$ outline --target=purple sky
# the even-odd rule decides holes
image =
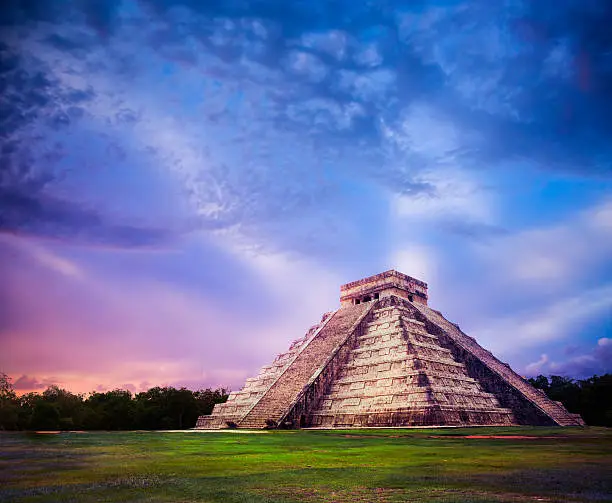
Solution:
[[[0,370],[12,376],[19,391],[40,390],[53,383],[80,392],[121,387],[138,391],[154,385],[223,386],[235,389],[339,303],[339,285],[392,268],[429,282],[430,303],[523,375],[554,374],[583,377],[612,371],[612,35],[612,9],[606,0],[561,0],[553,4],[517,1],[330,2],[149,0],[121,0],[101,2],[7,0],[0,11]]]

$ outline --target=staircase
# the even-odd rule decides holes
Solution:
[[[242,419],[237,426],[241,428],[263,428],[267,426],[267,421],[279,422],[314,374],[323,366],[335,349],[347,339],[351,334],[350,330],[365,312],[371,308],[373,304],[367,303],[365,304],[344,306],[338,310],[320,331],[300,353],[290,366],[281,375],[271,387]]]
[[[584,426],[584,422],[579,415],[570,413],[560,404],[550,399],[541,391],[533,387],[507,366],[478,344],[470,337],[465,334],[454,324],[445,319],[440,313],[426,306],[414,304],[414,306],[430,321],[446,332],[451,339],[460,347],[479,359],[489,369],[503,378],[506,382],[517,390],[530,402],[552,419],[558,426]]]
[[[247,379],[244,386],[240,390],[231,392],[225,403],[216,404],[210,415],[203,415],[198,418],[195,429],[222,429],[233,423],[237,424],[250,410],[274,383],[277,379],[292,363],[301,350],[307,346],[309,342],[326,323],[333,313],[325,313],[319,323],[312,326],[304,336],[292,342],[289,350],[278,355],[272,363],[261,368],[257,376]]]

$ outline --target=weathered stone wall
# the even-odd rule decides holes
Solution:
[[[511,409],[518,424],[530,425],[551,426],[556,424],[552,419],[532,403],[525,399],[517,389],[510,385],[502,378],[489,369],[484,363],[467,351],[454,344],[450,338],[443,333],[439,336],[442,345],[450,349],[458,360],[463,361],[465,365],[469,376],[477,380],[484,390],[496,396],[502,406]]]
[[[427,284],[421,281],[393,270],[340,286],[341,291],[340,300],[342,305],[352,304],[357,300],[361,300],[367,296],[373,296],[378,293],[380,298],[394,295],[408,299],[409,298],[416,302],[427,304]]]
[[[483,348],[472,338],[463,333],[458,326],[448,321],[438,312],[425,306],[414,306],[421,314],[421,319],[425,322],[429,332],[437,334],[441,344],[451,350],[458,360],[465,362],[469,375],[479,381],[485,390],[495,395],[502,405],[512,410],[517,422],[521,424],[541,425],[584,426],[582,419],[568,412],[562,405],[552,401],[541,391],[533,387],[507,365],[501,362],[488,351]]]

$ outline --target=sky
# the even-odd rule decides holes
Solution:
[[[607,0],[501,1],[138,0],[5,0],[0,8],[0,368],[12,377],[18,392],[40,391],[52,383],[76,392],[122,388],[137,392],[152,386],[223,387],[235,390],[339,304],[339,285],[393,268],[429,283],[430,304],[522,375],[554,374],[580,378],[612,371],[612,31],[612,6]]]

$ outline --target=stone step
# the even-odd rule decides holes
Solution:
[[[428,356],[424,356],[410,353],[406,350],[404,353],[396,356],[385,355],[366,358],[352,359],[346,364],[345,368],[354,368],[367,366],[371,366],[382,363],[408,362],[409,364],[408,368],[413,368],[412,362],[416,360],[437,363],[451,367],[464,368],[463,364],[450,359],[441,359]]]
[[[438,340],[437,336],[429,333],[424,330],[417,330],[409,328],[405,328],[406,332],[409,335],[416,335],[429,339],[431,339],[434,344],[438,344]]]
[[[374,387],[351,390],[343,392],[338,390],[333,390],[325,396],[324,400],[338,400],[350,398],[374,398],[382,396],[402,396],[409,397],[413,396],[426,395],[430,392],[427,388],[414,387],[409,389],[405,386],[399,389],[395,387],[392,391],[381,393],[381,387]],[[444,391],[437,388],[430,391],[435,393],[450,393],[455,396],[468,397],[474,397],[486,399],[496,399],[495,395],[478,390],[460,390]]]
[[[378,331],[366,332],[357,338],[359,342],[374,338],[380,337],[382,338],[389,337],[393,338],[397,337],[404,339],[403,333],[405,332],[409,335],[417,335],[430,340],[436,345],[438,342],[437,336],[428,333],[423,329],[421,330],[409,328],[395,327]]]
[[[448,355],[450,355],[453,353],[451,351],[439,345],[431,343],[426,343],[414,340],[410,338],[410,335],[408,341],[412,346],[415,346],[421,348],[426,348],[435,350],[439,351]]]
[[[460,406],[438,405],[434,405],[436,409],[444,411],[454,411],[477,412],[507,414],[512,415],[512,410],[505,408],[468,408]],[[375,411],[364,411],[364,413],[371,414],[385,414],[401,412],[412,412],[416,409],[421,408],[431,408],[432,404],[425,404],[421,407],[377,407]],[[310,416],[326,416],[330,414],[330,411],[320,410],[311,412]],[[336,413],[339,411],[331,411]]]
[[[375,332],[371,334],[366,333],[356,338],[359,344],[372,339],[378,338],[386,342],[391,341],[400,341],[404,339],[401,329],[395,329],[384,334]]]
[[[451,351],[438,345],[408,339],[407,341],[400,337],[399,340],[380,342],[373,344],[363,344],[352,350],[352,354],[357,354],[369,351],[373,351],[381,349],[404,348],[408,348],[408,344],[421,348],[431,349],[447,355],[451,355]]]
[[[388,317],[396,317],[400,316],[402,317],[413,318],[413,312],[409,309],[403,306],[396,305],[398,306],[381,307],[377,307],[372,311],[372,315],[374,318],[378,317],[381,319]],[[384,313],[390,313],[386,315]]]
[[[228,399],[228,401],[234,397],[236,397],[233,399],[238,399],[238,397],[245,395],[261,394],[263,393],[268,389],[269,385],[267,386],[263,386],[253,387],[233,393],[232,394]]]
[[[401,356],[390,358],[387,356],[382,357],[378,357],[376,360],[372,359],[362,359],[362,360],[353,362],[349,361],[344,367],[346,369],[351,369],[363,367],[369,367],[374,366],[380,364],[406,362],[407,364],[407,368],[411,368],[412,362],[412,358],[406,354]]]
[[[402,340],[397,341],[392,341],[379,343],[368,345],[362,345],[352,350],[350,354],[360,354],[367,351],[376,351],[382,349],[402,348],[406,348],[406,342]]]
[[[425,323],[414,318],[410,318],[404,317],[401,320],[410,325],[418,325],[424,327]]]
[[[418,330],[420,329],[424,330],[424,323],[412,318],[398,317],[391,319],[380,319],[366,323],[364,326],[364,331],[369,334],[378,333],[387,333],[385,331],[401,329],[404,325],[406,328]]]
[[[364,374],[357,376],[342,376],[336,380],[334,384],[344,384],[348,383],[369,381],[382,378],[405,378],[407,379],[425,372],[418,370],[404,370],[396,371],[388,370],[386,371],[382,371],[374,375],[371,373]],[[458,380],[468,383],[476,383],[476,380],[466,375],[459,375],[427,371],[426,375],[431,378],[441,378]],[[381,372],[385,372],[384,376]]]

